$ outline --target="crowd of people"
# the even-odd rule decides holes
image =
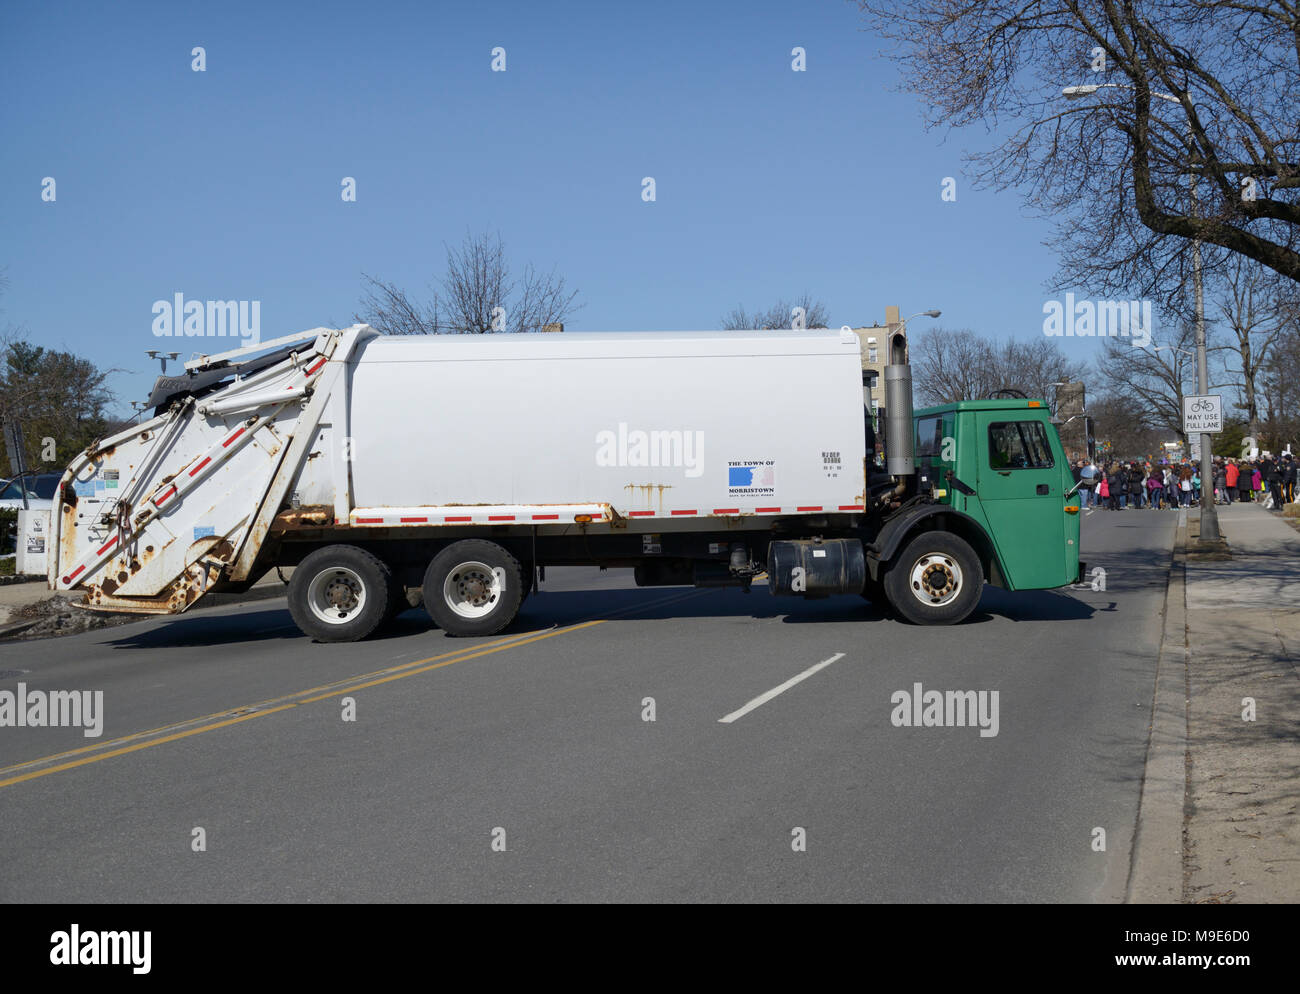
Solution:
[[[1162,509],[1184,507],[1200,502],[1203,482],[1197,465],[1186,460],[1180,462],[1118,461],[1101,464],[1077,459],[1072,467],[1075,482],[1079,484],[1082,506],[1118,510],[1130,508]],[[1288,452],[1280,457],[1266,454],[1257,459],[1214,458],[1211,485],[1215,502],[1221,504],[1258,501],[1274,509],[1295,501],[1298,461]]]

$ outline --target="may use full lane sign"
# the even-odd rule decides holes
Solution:
[[[1212,433],[1222,433],[1222,399],[1220,395],[1183,396],[1183,423],[1184,431],[1189,434]]]

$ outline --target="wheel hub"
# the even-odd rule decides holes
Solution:
[[[502,578],[490,565],[479,562],[470,562],[461,565],[449,573],[443,586],[446,603],[458,614],[467,618],[478,618],[488,615],[497,607],[503,592]]]
[[[352,609],[356,604],[357,600],[356,593],[346,581],[337,579],[331,581],[328,585],[325,596],[329,604],[336,609]]]
[[[367,600],[367,591],[361,576],[349,568],[340,567],[321,571],[312,579],[307,592],[307,602],[310,609],[317,618],[332,625],[339,625],[349,621],[363,608]]]
[[[910,585],[914,595],[918,600],[931,605],[938,606],[948,603],[957,595],[962,583],[961,568],[953,558],[944,554],[932,553],[919,557],[910,574]]]

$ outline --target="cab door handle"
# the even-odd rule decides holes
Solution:
[[[1049,485],[1045,484],[1039,484],[1036,488],[1036,495],[1049,495]]]

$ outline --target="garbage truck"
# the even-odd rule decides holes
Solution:
[[[959,623],[977,607],[985,582],[1015,591],[1061,587],[1079,580],[1079,501],[1051,414],[1041,399],[989,399],[913,410],[911,370],[901,329],[886,346],[881,422],[874,424],[858,338],[851,330],[391,336],[359,325],[311,331],[188,361],[179,375],[158,377],[146,407],[153,415],[89,447],[67,467],[53,502],[48,579],[52,590],[81,592],[83,607],[96,611],[180,614],[211,591],[243,591],[272,569],[294,567],[286,589],[291,615],[304,634],[323,643],[362,640],[421,597],[431,620],[451,636],[489,635],[508,627],[549,566],[582,564],[632,569],[638,586],[739,587],[765,580],[771,594],[809,598],[848,595],[876,602],[895,618],[922,626]]]

